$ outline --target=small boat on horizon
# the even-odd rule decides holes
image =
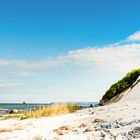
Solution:
[[[22,104],[26,104],[26,102],[24,100]]]

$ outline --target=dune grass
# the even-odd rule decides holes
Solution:
[[[26,112],[24,118],[22,118],[20,119],[33,118],[46,117],[51,116],[55,116],[63,114],[72,113],[76,111],[77,110],[81,109],[81,107],[75,104],[71,104],[57,103],[58,104],[54,104],[48,107],[44,107],[37,109],[33,111]]]
[[[12,130],[10,129],[0,129],[0,133],[7,132],[12,132]]]
[[[24,130],[22,128],[19,127],[15,128],[11,129],[13,128],[0,128],[0,133],[9,132],[11,132],[17,130]]]

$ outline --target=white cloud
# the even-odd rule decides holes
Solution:
[[[73,67],[76,66],[86,68],[87,71],[100,72],[100,73],[105,72],[109,72],[107,73],[114,72],[112,73],[123,71],[127,72],[128,71],[134,68],[136,68],[140,66],[140,44],[138,43],[132,43],[126,42],[122,44],[117,43],[113,44],[110,44],[100,48],[96,47],[85,48],[72,51],[68,52],[66,55],[62,55],[52,58],[45,59],[36,61],[24,60],[16,60],[0,59],[0,66],[3,70],[4,71],[0,70],[0,75],[9,75],[15,76],[19,75],[19,77],[22,76],[22,77],[32,75],[32,73],[39,72],[39,70],[46,70],[58,67],[63,68],[64,65]],[[140,39],[140,32],[137,32],[128,37],[128,40],[136,40]]]
[[[125,74],[135,68],[140,68],[140,42],[135,43],[135,41],[140,39],[133,37],[139,34],[134,33],[133,35],[129,36],[127,41],[120,42],[106,45],[102,47],[91,47],[70,51],[63,55],[59,55],[55,57],[46,59],[38,60],[31,61],[31,60],[22,60],[16,59],[18,60],[6,59],[0,59],[0,92],[6,94],[1,94],[1,97],[9,99],[9,95],[12,101],[19,100],[34,100],[36,97],[34,93],[37,92],[38,94],[37,101],[43,97],[39,94],[46,94],[46,100],[50,99],[55,100],[59,99],[62,101],[62,97],[69,99],[71,98],[76,99],[75,95],[77,95],[79,101],[80,97],[82,100],[89,99],[88,97],[93,95],[93,96],[97,102],[100,99],[102,95],[112,83],[119,79]],[[83,71],[89,72],[86,75]],[[48,80],[51,84],[48,86]],[[76,74],[74,73],[76,70]],[[69,92],[69,94],[65,93]],[[32,96],[29,95],[32,94]]]
[[[6,66],[4,67],[8,66],[15,67],[23,68],[27,68],[32,69],[32,68],[37,69],[35,68],[40,69],[41,67],[41,69],[45,67],[46,68],[55,67],[53,66],[58,66],[66,62],[67,60],[60,56],[56,57],[58,58],[52,58],[45,60],[34,61],[24,60],[12,60],[4,59],[0,59],[0,66]]]
[[[18,78],[23,77],[21,78],[32,76],[37,74],[38,72],[38,75],[40,71],[45,69],[46,70],[51,69],[49,68],[54,68],[59,67],[64,64],[68,61],[67,58],[64,58],[60,56],[56,57],[58,58],[50,58],[46,60],[46,59],[36,61],[24,60],[20,60],[0,59],[0,77],[11,78]]]
[[[130,41],[140,41],[140,31],[138,31],[133,34],[127,37],[127,40]]]
[[[0,83],[0,89],[8,89],[15,88],[19,87],[19,83]]]
[[[107,72],[109,72],[126,71],[126,72],[134,68],[136,68],[140,66],[140,44],[124,44],[126,45],[111,46],[103,48],[87,48],[74,51],[70,52],[68,56],[69,57],[74,60],[77,65],[87,66],[91,68],[92,67],[94,71]]]

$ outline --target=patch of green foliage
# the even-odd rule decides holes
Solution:
[[[120,80],[116,83],[112,85],[109,89],[109,91],[108,89],[102,99],[105,103],[106,102],[108,101],[117,95],[118,95],[124,91],[128,88],[131,87],[132,84],[136,81],[140,74],[140,69],[135,69],[130,72],[128,73],[127,74],[124,78]]]

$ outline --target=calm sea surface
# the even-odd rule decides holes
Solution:
[[[14,103],[0,103],[0,111],[8,111],[12,109],[17,109],[23,111],[24,111],[34,108],[38,106],[47,106],[52,104],[34,104],[36,103],[32,104],[34,103],[30,104],[26,104]],[[94,106],[98,104],[97,102],[78,102],[75,104],[81,105],[79,106],[87,107],[91,105],[92,104]]]

